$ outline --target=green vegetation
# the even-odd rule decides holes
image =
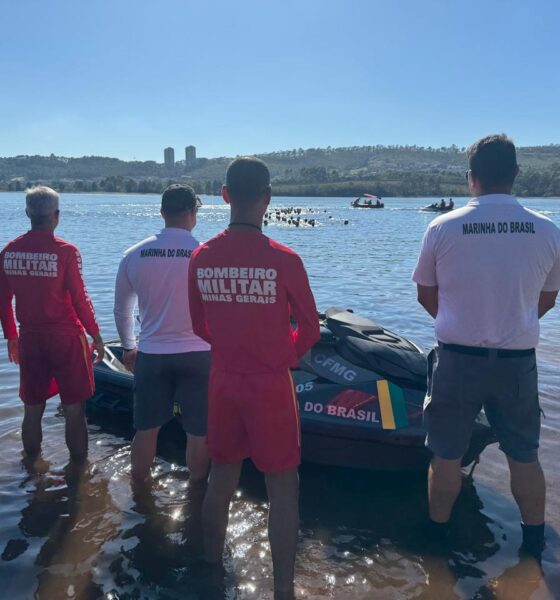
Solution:
[[[413,146],[365,146],[361,147],[300,149],[259,155],[270,167],[275,194],[291,196],[342,196],[355,197],[367,191],[385,197],[395,196],[404,197],[464,196],[468,194],[464,174],[466,167],[465,149],[454,146],[447,148],[428,148]],[[63,192],[160,193],[170,182],[183,181],[192,185],[199,194],[219,194],[227,165],[231,159],[226,157],[212,159],[198,158],[194,168],[187,170],[181,161],[172,170],[154,161],[123,161],[114,158],[98,157],[65,158],[52,155],[48,157],[36,156],[20,156],[0,159],[0,190],[19,191],[32,184],[46,183]],[[514,190],[519,196],[560,197],[560,145],[518,148],[518,155],[521,171]]]

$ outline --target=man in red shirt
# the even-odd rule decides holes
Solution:
[[[212,358],[209,393],[208,443],[212,466],[203,512],[206,560],[214,564],[221,561],[228,518],[229,503],[238,483],[243,459],[250,458],[264,474],[270,503],[269,532],[274,572],[276,598],[292,598],[298,527],[298,467],[300,460],[300,431],[298,406],[290,370],[319,338],[319,324],[314,300],[302,261],[296,253],[262,234],[262,221],[271,200],[270,176],[267,166],[257,158],[243,157],[233,161],[228,168],[222,196],[231,209],[231,222],[226,230],[194,251],[189,268],[189,300],[194,332],[211,344]],[[292,327],[291,316],[298,326]]]
[[[50,188],[40,186],[28,190],[26,197],[26,213],[31,222],[31,230],[7,244],[0,253],[0,319],[5,337],[8,341],[8,356],[10,361],[20,366],[20,396],[24,403],[24,417],[22,427],[22,439],[25,452],[30,456],[40,453],[42,438],[41,421],[47,399],[59,393],[65,416],[66,442],[72,458],[81,459],[87,455],[88,442],[85,415],[85,401],[93,394],[94,385],[90,346],[85,337],[84,328],[92,338],[98,361],[102,360],[104,348],[90,299],[86,291],[81,270],[81,259],[78,248],[53,235],[59,221],[59,194]],[[19,337],[12,305],[14,295],[16,302],[16,316],[20,325]]]

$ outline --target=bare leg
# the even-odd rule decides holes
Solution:
[[[298,537],[299,519],[299,481],[297,467],[278,473],[266,474],[265,479],[270,503],[268,529],[273,565],[275,598],[293,598],[294,588],[294,571]]]
[[[65,436],[68,449],[73,460],[83,460],[87,457],[88,449],[88,436],[86,419],[85,414],[85,402],[66,405],[62,405],[65,417]]]
[[[205,436],[195,436],[191,434],[187,434],[186,462],[189,470],[189,483],[188,494],[187,517],[188,528],[192,538],[202,542],[202,506],[207,489],[208,479],[209,462],[208,450]]]
[[[196,436],[191,434],[187,434],[186,463],[190,474],[189,478],[191,483],[207,479],[210,462],[208,454],[208,450],[205,436]]]
[[[519,507],[524,525],[543,525],[545,517],[545,498],[546,496],[544,475],[540,463],[537,461],[530,463],[520,463],[507,456],[509,465],[511,478],[511,487],[512,493]]]
[[[213,461],[211,467],[208,485],[208,490],[204,499],[202,516],[204,532],[205,560],[210,563],[221,563],[222,559],[229,513],[229,505],[232,497],[238,485],[242,466],[242,462],[230,464],[220,464]]]
[[[136,431],[132,444],[131,451],[131,473],[133,480],[139,483],[147,479],[150,474],[150,470],[156,453],[158,433],[161,427],[156,427],[149,429]]]
[[[428,489],[430,518],[435,522],[440,523],[445,523],[449,520],[453,506],[457,498],[461,488],[461,460],[448,460],[434,456],[430,465],[428,477]]]
[[[36,455],[41,451],[42,435],[41,421],[45,408],[45,403],[37,405],[24,405],[24,417],[22,425],[22,440],[25,453],[31,457]]]

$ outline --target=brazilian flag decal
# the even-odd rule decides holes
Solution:
[[[376,382],[381,416],[382,428],[385,430],[394,430],[408,426],[408,420],[403,390],[399,387],[386,380],[379,380]]]

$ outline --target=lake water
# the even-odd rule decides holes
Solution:
[[[305,465],[301,469],[301,538],[297,568],[298,597],[349,599],[547,599],[560,597],[560,477],[557,464],[560,429],[558,350],[560,331],[557,308],[542,320],[542,340],[539,352],[541,399],[544,412],[541,459],[548,479],[547,532],[548,544],[543,561],[544,577],[517,558],[520,535],[517,510],[509,493],[505,459],[495,447],[485,450],[472,484],[466,484],[455,511],[451,557],[442,558],[425,553],[420,532],[426,513],[425,478],[400,473],[382,474]],[[210,598],[200,590],[204,579],[191,556],[184,498],[188,477],[176,448],[160,448],[155,484],[151,494],[132,494],[129,477],[130,430],[108,420],[90,422],[90,455],[88,469],[76,473],[67,467],[67,452],[63,439],[63,421],[54,399],[48,403],[44,419],[43,462],[33,468],[22,462],[20,432],[22,409],[18,396],[18,371],[8,363],[4,342],[0,347],[0,437],[2,464],[0,475],[0,582],[3,598],[77,599]],[[303,257],[320,310],[332,305],[349,307],[429,348],[433,342],[433,322],[416,303],[415,288],[410,279],[423,232],[434,215],[418,210],[430,202],[425,199],[387,199],[385,210],[360,210],[349,208],[350,199],[274,198],[274,205],[305,207],[305,217],[317,219],[317,227],[268,226],[267,233],[294,248]],[[114,277],[124,249],[161,228],[158,197],[123,195],[64,195],[61,205],[61,224],[56,233],[81,247],[86,278],[105,340],[116,336],[112,315]],[[270,553],[266,538],[266,500],[261,478],[248,467],[232,507],[224,588],[219,598],[270,598],[271,574]],[[0,193],[0,246],[26,230],[28,225],[23,210],[23,194]],[[229,211],[219,198],[204,198],[195,235],[200,240],[208,239],[226,226]],[[526,200],[524,205],[542,211],[560,225],[560,200]],[[467,199],[456,199],[457,207]]]

